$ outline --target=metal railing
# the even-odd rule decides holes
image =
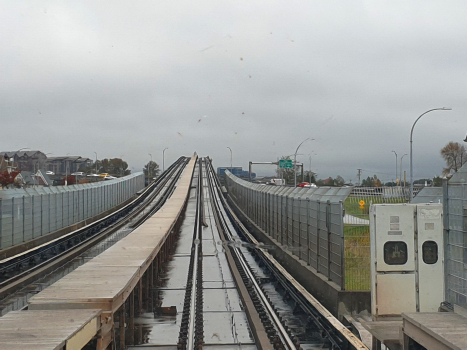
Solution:
[[[90,218],[98,215],[128,200],[144,187],[144,173],[136,173],[119,179],[79,185],[48,187],[35,187],[23,189],[0,190],[0,249],[8,248],[39,237]]]

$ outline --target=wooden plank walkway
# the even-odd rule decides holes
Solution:
[[[113,313],[117,311],[128,297],[138,282],[159,252],[181,213],[189,193],[193,171],[196,164],[196,156],[193,156],[184,171],[173,194],[166,202],[162,208],[133,232],[99,255],[53,284],[40,293],[31,298],[29,309],[36,310],[71,309],[94,308]]]
[[[17,311],[11,312],[0,318],[0,349],[17,350],[33,349],[38,350],[58,350],[66,347],[68,349],[79,349],[92,339],[99,329],[101,323],[100,320],[101,310],[87,309],[88,310],[36,311]]]
[[[409,337],[428,349],[434,349],[441,350],[448,349],[463,350],[467,349],[467,318],[452,312],[435,312],[431,313],[402,313],[403,320],[404,342],[408,342],[407,337]]]

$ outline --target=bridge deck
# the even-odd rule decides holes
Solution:
[[[0,344],[2,349],[16,350],[31,349],[42,350],[61,349],[66,346],[69,349],[75,349],[80,348],[86,344],[96,333],[99,330],[101,310],[88,309],[86,310],[73,310],[72,315],[69,310],[53,311],[19,311],[11,312],[0,318]]]
[[[197,158],[193,157],[185,169],[173,194],[159,211],[134,231],[101,254],[75,270],[30,299],[29,309],[37,310],[99,308],[105,311],[115,312],[123,304],[160,250],[181,213],[190,188],[192,175]]]

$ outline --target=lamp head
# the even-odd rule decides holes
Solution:
[[[462,141],[467,142],[467,134],[465,138],[465,139]]]

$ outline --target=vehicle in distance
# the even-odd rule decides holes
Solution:
[[[46,171],[46,174],[49,175],[55,175],[55,173],[51,171]]]
[[[108,173],[102,173],[97,176],[104,177],[104,179],[107,175],[108,176],[110,175]]]
[[[110,175],[108,175],[104,177],[104,180],[111,180],[116,179],[118,178]]]
[[[302,187],[306,188],[317,187],[316,184],[312,183],[311,184],[308,182],[302,182],[298,184],[297,183],[297,187]]]
[[[83,172],[75,172],[70,175],[74,176],[85,176],[85,173]]]
[[[86,176],[91,177],[100,177],[100,175],[96,174],[89,174]]]

